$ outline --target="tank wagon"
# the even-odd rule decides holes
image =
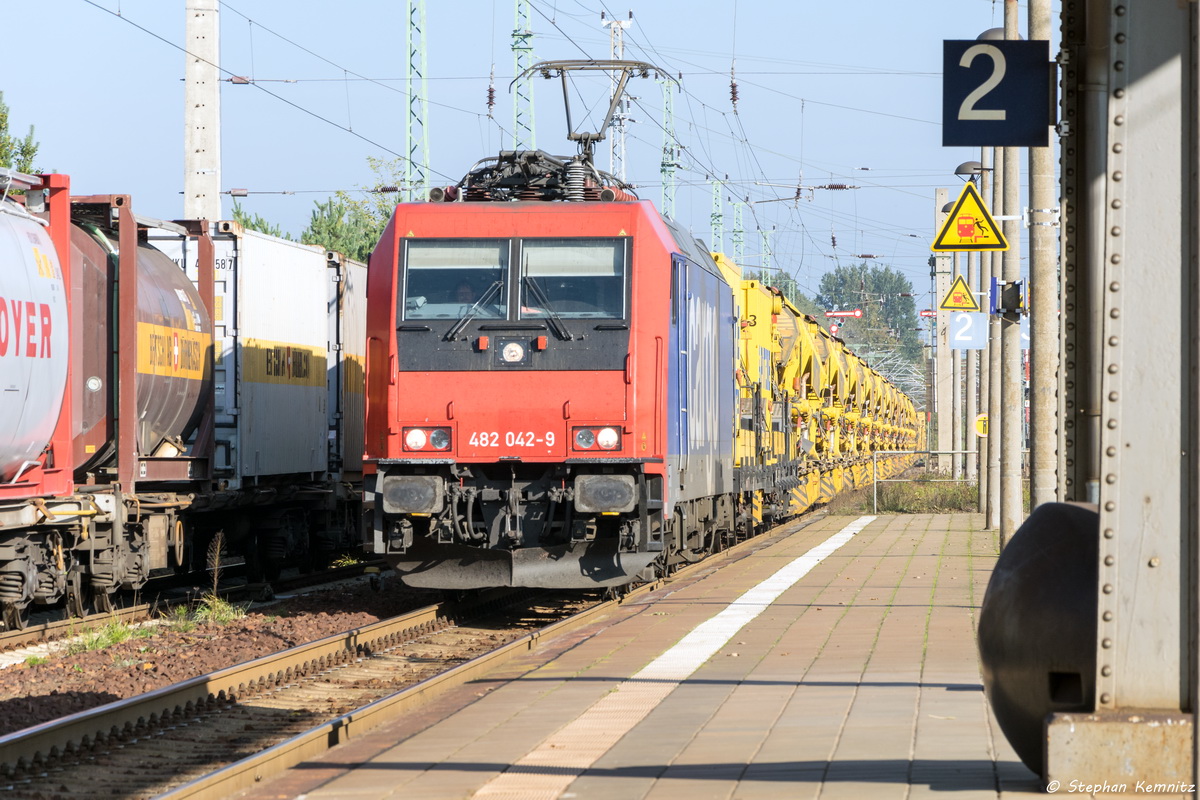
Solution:
[[[588,156],[558,157],[539,151],[509,151],[476,166],[457,186],[431,191],[430,202],[400,204],[369,262],[365,498],[369,549],[384,556],[410,585],[462,589],[492,586],[613,587],[652,578],[870,480],[873,451],[917,449],[918,424],[912,402],[774,289],[742,278],[737,265],[708,248],[613,178],[594,169]],[[878,460],[878,469],[892,475],[913,457],[889,455]]]
[[[246,555],[253,572],[268,577],[287,561],[307,558],[314,549],[356,542],[361,460],[362,351],[365,268],[318,249],[242,232],[234,223],[170,222],[135,215],[128,195],[71,197],[66,176],[23,176],[5,170],[0,179],[25,193],[0,205],[0,390],[0,607],[6,627],[22,627],[30,605],[65,601],[74,615],[110,608],[116,590],[141,588],[154,570],[183,569],[198,562],[217,531]]]

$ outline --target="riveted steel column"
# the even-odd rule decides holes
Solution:
[[[1183,493],[1196,459],[1190,438],[1193,423],[1194,311],[1191,304],[1194,287],[1195,168],[1194,77],[1188,70],[1195,5],[1113,3],[1110,24],[1107,181],[1104,261],[1088,267],[1103,270],[1105,297],[1101,421],[1101,614],[1098,651],[1098,707],[1183,708],[1180,602],[1185,553],[1182,545],[1196,534],[1190,510],[1195,498]]]
[[[1083,441],[1088,433],[1081,414],[1087,406],[1084,384],[1093,371],[1087,368],[1086,320],[1090,306],[1085,289],[1086,270],[1081,269],[1089,226],[1082,217],[1085,212],[1104,207],[1088,201],[1089,183],[1085,175],[1084,128],[1097,102],[1103,103],[1106,97],[1103,87],[1088,79],[1085,0],[1067,0],[1062,9],[1061,38],[1062,85],[1060,95],[1060,191],[1062,199],[1062,224],[1060,228],[1062,259],[1060,350],[1062,388],[1059,399],[1058,445],[1060,497],[1066,501],[1086,501],[1086,468]],[[1091,131],[1086,141],[1094,146],[1094,138],[1104,139],[1100,131]],[[1102,37],[1095,44],[1107,48],[1107,40]]]
[[[1074,245],[1088,256],[1075,267],[1098,278],[1095,294],[1073,290],[1077,305],[1098,295],[1102,302],[1098,447],[1099,559],[1094,715],[1050,721],[1047,754],[1048,778],[1084,776],[1091,780],[1196,781],[1197,745],[1193,735],[1197,677],[1197,576],[1198,418],[1200,317],[1198,260],[1197,113],[1197,11],[1195,3],[1136,3],[1131,0],[1094,0],[1081,8],[1074,2],[1064,3],[1064,19],[1086,13],[1088,56],[1080,79],[1092,89],[1103,70],[1106,100],[1079,130],[1085,172],[1070,202],[1081,225],[1103,220],[1098,230],[1076,229]]]
[[[1107,145],[1108,60],[1109,56],[1108,10],[1091,11],[1088,0],[1067,0],[1063,7],[1062,44],[1065,57],[1061,117],[1065,126],[1062,142],[1063,250],[1063,397],[1061,435],[1063,499],[1094,504],[1099,500],[1100,421],[1104,287],[1102,272],[1091,267],[1103,259]]]

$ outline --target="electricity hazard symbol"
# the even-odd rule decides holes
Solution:
[[[1008,244],[972,183],[967,182],[931,247],[932,251],[957,251],[1008,250]]]
[[[980,307],[974,295],[961,275],[956,275],[955,279],[947,293],[940,303],[939,308],[944,310],[959,311],[971,311],[976,312],[980,311]]]

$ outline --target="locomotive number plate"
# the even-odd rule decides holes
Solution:
[[[507,446],[505,447],[535,447],[540,445],[553,446],[555,442],[555,434],[552,430],[539,435],[531,431],[523,432],[508,431],[503,433],[493,432],[476,432],[471,434],[468,441],[468,445],[481,448]]]

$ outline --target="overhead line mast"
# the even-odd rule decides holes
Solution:
[[[219,10],[217,0],[190,0],[186,17],[185,100],[185,135],[184,218],[217,220],[221,218],[220,84],[219,69]]]
[[[411,201],[423,198],[427,188],[427,170],[429,162],[429,144],[427,122],[428,104],[425,37],[425,0],[407,0],[407,13],[406,40],[407,48],[406,71],[406,89],[408,93],[408,104],[405,126],[405,162],[403,166],[404,184],[402,188],[405,199]]]
[[[744,244],[744,237],[745,231],[743,223],[742,212],[743,203],[734,203],[734,226],[732,234],[732,239],[735,263],[741,266],[744,262],[745,251]]]
[[[660,172],[662,179],[662,214],[671,219],[675,219],[676,169],[680,166],[678,161],[679,151],[674,126],[673,103],[673,88],[669,80],[663,79],[662,83],[663,89],[663,145]]]
[[[712,182],[712,210],[710,216],[712,243],[712,249],[717,252],[724,252],[724,221],[722,197],[723,184],[720,180],[714,178]]]
[[[511,48],[514,55],[515,73],[517,77],[513,85],[514,109],[513,150],[529,150],[536,149],[536,143],[534,125],[534,109],[530,78],[528,71],[533,62],[533,36],[529,0],[516,0],[516,19]]]
[[[613,114],[612,121],[613,133],[609,140],[610,172],[624,182],[626,178],[625,161],[626,139],[626,122],[628,121],[629,97],[619,96],[618,83],[618,74],[613,72],[611,78],[610,101],[616,104],[617,111]],[[632,24],[632,10],[627,20],[606,19],[606,13],[601,11],[602,25],[609,28],[611,60],[615,62],[623,60],[624,52],[624,30]]]

